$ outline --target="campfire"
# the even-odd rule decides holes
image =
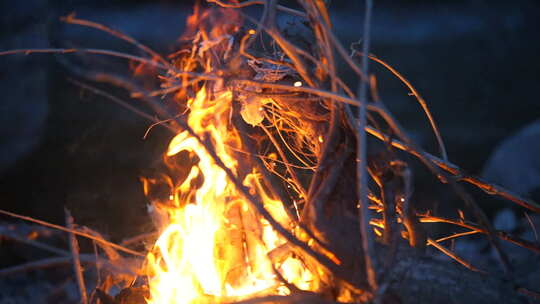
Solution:
[[[144,113],[140,114],[172,132],[173,136],[163,156],[163,171],[140,178],[149,203],[147,209],[156,231],[142,238],[146,252],[111,243],[92,230],[75,226],[67,212],[68,227],[57,226],[4,211],[0,212],[70,233],[72,259],[83,302],[175,304],[202,303],[353,303],[372,301],[379,303],[412,302],[426,271],[456,284],[464,276],[468,281],[494,292],[485,301],[514,298],[517,293],[532,295],[530,290],[515,291],[503,280],[484,280],[487,271],[463,259],[444,244],[447,240],[473,234],[484,234],[497,254],[502,269],[509,275],[513,269],[499,242],[508,241],[539,253],[538,245],[493,228],[482,211],[459,182],[466,182],[535,212],[540,211],[536,203],[466,173],[448,160],[443,139],[425,101],[406,79],[387,63],[369,52],[370,0],[366,8],[363,42],[349,50],[343,47],[333,32],[329,14],[324,1],[300,1],[297,9],[281,6],[275,1],[210,1],[207,6],[196,5],[177,50],[166,58],[126,35],[105,26],[70,15],[62,20],[68,23],[96,28],[133,44],[146,55],[141,57],[100,49],[60,49],[7,51],[0,54],[43,52],[98,54],[126,58],[137,64],[137,70],[159,71],[151,76],[161,84],[157,90],[143,90],[129,81],[97,73],[78,73],[83,77],[94,81],[111,83],[129,89],[133,98],[144,101],[160,118]],[[403,82],[417,99],[426,115],[439,148],[440,156],[430,155],[412,141],[391,112],[378,97],[376,81],[369,73],[369,64],[381,64]],[[441,217],[428,210],[420,210],[412,199],[413,170],[405,160],[405,152],[415,156],[444,183],[448,184],[468,206],[472,214],[455,219]],[[89,301],[75,235],[91,239],[108,254],[95,260],[96,264],[107,265],[108,280],[96,285]],[[447,223],[461,228],[463,233],[436,239],[423,223]],[[424,259],[428,245],[462,265],[444,264],[449,268],[440,268],[440,262]],[[358,78],[356,91],[341,78],[336,63],[338,56],[346,62],[348,70]],[[264,7],[261,20],[257,20],[242,11],[243,7],[262,3]],[[76,81],[83,88],[128,107],[125,103],[90,85]],[[449,297],[442,281],[433,280],[440,293],[429,298],[435,302]],[[291,15],[301,21],[283,26],[277,24],[277,14]],[[287,27],[303,27],[310,35],[300,37],[288,34]],[[409,271],[411,287],[396,287],[400,276]],[[124,289],[114,299],[111,295],[112,281]],[[464,301],[480,298],[473,290],[462,294]],[[134,264],[118,252],[136,257]]]
[[[256,165],[245,143],[248,136],[257,136],[256,130],[262,128],[272,137],[272,133],[279,133],[282,139],[303,136],[306,141],[323,141],[317,137],[308,139],[302,126],[288,125],[299,134],[291,135],[284,128],[286,122],[278,122],[275,116],[280,114],[279,109],[287,105],[278,101],[280,96],[267,96],[255,86],[242,85],[232,88],[223,79],[212,83],[199,81],[188,87],[193,96],[186,101],[187,92],[183,89],[176,95],[181,107],[186,109],[185,120],[190,130],[184,130],[174,137],[170,143],[164,162],[179,174],[177,179],[165,176],[165,180],[143,178],[145,193],[149,194],[156,185],[167,184],[170,194],[165,201],[159,200],[153,201],[150,210],[160,235],[147,257],[145,265],[150,293],[149,303],[208,303],[236,301],[263,295],[287,295],[291,292],[287,285],[303,290],[316,291],[320,286],[317,268],[308,268],[305,261],[288,248],[288,242],[252,204],[258,204],[273,221],[288,231],[299,231],[295,224],[300,218],[298,206],[293,209],[268,189],[276,186],[263,178],[265,169],[278,174],[278,157],[281,147],[266,148],[269,152],[254,151],[265,166]],[[291,69],[280,71],[279,66],[258,67],[265,62],[253,58],[245,61],[238,56],[238,39],[242,29],[241,18],[235,10],[219,9],[200,12],[198,8],[189,21],[187,38],[192,46],[175,59],[175,66],[182,72],[200,69],[208,74],[217,71],[228,74],[240,72],[225,65],[229,63],[240,65],[236,69],[253,67],[253,72],[243,74],[259,80],[268,77],[279,79],[296,76]],[[300,185],[283,178],[294,196],[301,197]],[[163,86],[177,88],[178,76],[173,70]],[[247,30],[242,38],[243,43],[254,34],[254,30]],[[265,126],[265,115],[273,125]],[[231,175],[243,188],[231,181]],[[256,129],[251,135],[247,128]]]

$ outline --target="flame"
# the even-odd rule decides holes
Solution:
[[[217,303],[232,302],[256,296],[291,293],[283,281],[305,290],[315,290],[317,282],[302,260],[287,249],[286,240],[271,227],[239,192],[226,173],[214,160],[197,138],[184,130],[171,140],[163,162],[174,172],[168,176],[163,174],[161,180],[143,179],[144,191],[149,194],[149,187],[161,183],[168,187],[167,199],[156,199],[152,201],[150,210],[159,233],[159,237],[147,255],[145,271],[147,276],[150,293],[148,304]],[[218,81],[210,84],[194,84],[190,87],[196,94],[191,98],[185,98],[192,93],[182,90],[175,95],[177,100],[187,100],[187,123],[199,139],[209,143],[221,161],[243,184],[281,226],[295,231],[284,203],[270,196],[261,181],[260,172],[241,159],[246,156],[238,152],[243,150],[241,138],[232,121],[234,107],[246,123],[256,126],[265,118],[261,113],[264,104],[272,102],[269,98],[259,99],[255,96],[248,100],[234,100],[238,104],[234,106],[232,91]],[[224,74],[226,69],[236,73],[242,73],[235,63],[233,42],[243,22],[238,11],[227,9],[203,10],[196,4],[194,13],[187,21],[187,29],[181,40],[187,42],[189,50],[177,52],[173,55],[175,67],[180,70],[191,71],[199,69],[208,72]],[[164,81],[164,87],[173,86],[179,79],[187,86],[186,79],[171,73],[170,82]],[[183,164],[178,166],[179,158]]]
[[[273,263],[268,253],[287,242],[274,231],[268,222],[261,218],[240,195],[223,170],[218,166],[200,143],[186,132],[181,132],[170,141],[166,157],[170,158],[182,152],[197,160],[183,181],[172,188],[169,202],[153,202],[154,212],[160,215],[160,236],[147,257],[147,271],[150,290],[149,303],[213,303],[226,302],[261,294],[288,294],[288,290],[277,277],[275,271],[279,272],[284,279],[302,289],[310,289],[311,274],[300,259],[290,256],[280,263]],[[237,177],[240,173],[239,162],[234,151],[241,148],[241,141],[237,131],[230,122],[232,107],[232,92],[225,90],[210,92],[203,86],[194,97],[188,101],[189,113],[187,122],[197,135],[211,141],[216,152],[226,166],[234,172]],[[243,184],[262,201],[265,208],[285,227],[290,227],[290,220],[282,202],[275,200],[266,194],[257,172],[253,170],[244,175]]]

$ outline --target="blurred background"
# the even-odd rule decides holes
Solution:
[[[426,100],[440,128],[447,147],[450,160],[467,171],[502,185],[520,194],[540,201],[540,102],[539,98],[540,6],[537,1],[429,0],[390,1],[376,0],[372,28],[372,53],[389,63],[408,79]],[[158,163],[171,135],[160,128],[154,128],[147,138],[142,138],[150,123],[127,110],[68,81],[73,77],[53,55],[0,56],[0,208],[60,224],[64,222],[63,207],[68,206],[79,224],[90,226],[117,241],[151,229],[139,177]],[[164,54],[172,53],[184,26],[185,20],[192,10],[192,1],[152,1],[29,0],[0,2],[0,49],[63,47],[90,47],[132,52],[132,46],[93,29],[59,23],[59,17],[75,11],[80,18],[99,22],[128,34]],[[378,79],[379,94],[411,135],[423,147],[436,155],[435,140],[428,123],[414,97],[408,95],[408,89],[387,71],[373,62],[371,66]],[[362,32],[363,1],[331,1],[331,13],[337,34],[346,45],[359,40]],[[447,188],[419,167],[416,173],[415,197],[418,202],[455,210],[461,204]],[[493,217],[503,208],[510,218],[523,216],[523,210],[471,188],[483,208]],[[128,63],[101,56],[76,56],[72,60],[86,67],[116,69],[126,74],[132,73]],[[129,100],[125,91],[112,87],[102,87],[107,91]]]

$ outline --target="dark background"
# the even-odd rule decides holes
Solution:
[[[539,199],[540,171],[540,103],[538,93],[540,41],[538,37],[540,21],[537,1],[419,1],[376,1],[372,29],[372,52],[392,65],[410,80],[427,101],[446,141],[450,159],[468,171],[505,185],[523,195]],[[157,127],[145,141],[142,136],[150,123],[132,113],[68,82],[71,76],[53,55],[0,56],[0,208],[62,224],[64,205],[71,209],[78,223],[90,226],[116,240],[151,229],[139,178],[157,164],[171,135]],[[80,46],[132,51],[130,46],[96,30],[57,23],[58,17],[76,11],[78,17],[103,23],[127,33],[164,54],[172,52],[191,9],[190,1],[50,1],[30,0],[26,1],[3,1],[0,5],[0,50],[49,47],[52,41],[63,46]],[[407,95],[407,89],[388,72],[372,64],[378,79],[380,95],[415,139],[430,152],[437,153],[429,125],[413,97]],[[360,1],[332,1],[331,10],[337,33],[346,45],[361,38],[362,10]],[[454,209],[461,205],[446,187],[418,168],[415,197],[419,202]],[[129,66],[124,62],[101,57],[66,56],[73,60],[98,69],[113,68],[129,73]],[[473,190],[476,198],[490,214],[504,206],[512,205]],[[110,92],[128,98],[121,90],[105,87]],[[519,131],[527,126],[530,130],[520,135]],[[523,210],[515,208],[515,213],[521,217]]]

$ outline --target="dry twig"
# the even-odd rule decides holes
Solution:
[[[358,109],[356,134],[357,138],[357,189],[359,197],[359,218],[362,246],[364,250],[367,278],[373,293],[377,291],[377,261],[374,246],[374,235],[370,231],[369,223],[370,219],[368,206],[369,206],[368,192],[367,155],[367,145],[365,128],[366,124],[366,113],[368,101],[368,81],[360,81],[358,94],[361,104]],[[364,39],[364,52],[369,52],[371,16],[371,13],[373,4],[372,0],[366,0],[365,10],[364,31],[363,37]],[[368,60],[363,60],[362,65],[364,75],[369,75],[368,64]]]
[[[429,238],[428,237],[427,243],[432,246],[436,248],[462,265],[472,271],[483,273],[487,273],[486,272],[475,267],[471,264],[460,257],[450,250],[446,248],[437,242]]]
[[[101,238],[98,238],[90,234],[67,228],[30,217],[21,215],[11,212],[0,209],[0,213],[8,216],[20,219],[30,222],[36,223],[43,226],[49,227],[54,229],[81,236],[109,246],[123,252],[128,253],[132,255],[141,257],[146,255],[135,251],[121,246],[108,241]]]
[[[38,269],[46,268],[55,267],[63,265],[72,264],[73,257],[69,255],[68,256],[56,257],[48,258],[36,261],[34,261],[6,268],[0,269],[0,277],[10,275],[21,272],[30,271]],[[98,259],[92,254],[80,254],[79,258],[82,264],[99,264],[107,269],[112,273],[119,275],[125,274],[132,276],[136,274],[127,268],[116,265],[111,263],[105,259]]]
[[[488,182],[478,177],[470,175],[456,165],[452,163],[443,160],[435,156],[424,151],[419,151],[412,148],[411,146],[396,139],[391,139],[390,142],[394,147],[407,152],[419,158],[424,158],[428,159],[440,168],[454,176],[459,181],[463,181],[478,187],[488,194],[499,196],[515,203],[525,208],[540,214],[540,206],[533,201],[522,197],[514,193],[509,190],[494,184]],[[371,135],[382,141],[386,141],[391,137],[370,126],[366,126],[366,131]]]
[[[419,215],[420,222],[425,223],[445,223],[454,225],[469,229],[470,234],[477,233],[488,234],[488,231],[484,228],[479,227],[476,225],[459,220],[455,220],[438,217],[427,215]],[[540,255],[540,245],[536,244],[536,243],[525,240],[502,231],[493,231],[494,235],[500,239],[528,249]],[[452,237],[447,237],[437,241],[438,242]]]
[[[72,257],[73,265],[75,276],[77,283],[82,304],[87,304],[88,302],[87,292],[84,280],[83,271],[80,260],[79,250],[79,246],[76,238],[73,233],[69,233],[69,244]],[[67,228],[73,231],[75,229],[74,224],[74,220],[70,213],[68,209],[64,208],[65,213],[66,223]]]

